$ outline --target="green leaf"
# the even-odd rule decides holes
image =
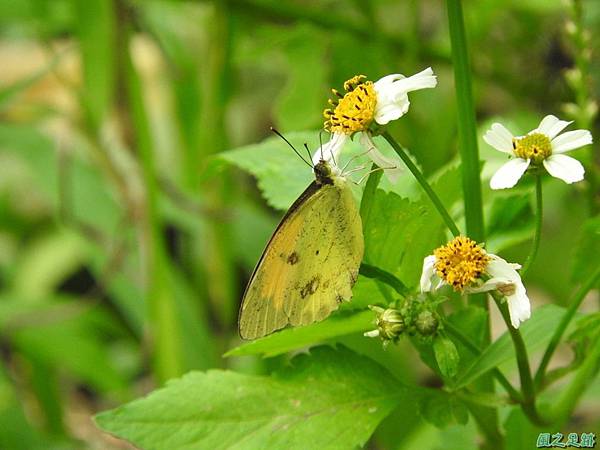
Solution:
[[[583,225],[582,232],[575,256],[575,261],[573,271],[573,281],[577,282],[581,282],[588,279],[597,268],[598,254],[600,254],[600,215],[587,220]]]
[[[440,390],[428,389],[420,388],[418,392],[419,409],[423,418],[437,427],[442,428],[454,424],[466,424],[468,420],[468,410],[464,402],[454,395]]]
[[[455,344],[448,337],[441,335],[436,336],[433,342],[433,347],[436,360],[441,373],[444,377],[451,378],[457,374],[460,358]]]
[[[421,202],[413,202],[394,193],[377,190],[372,200],[370,213],[363,225],[365,241],[365,262],[397,275],[408,287],[413,285],[419,280],[423,258],[428,255],[443,238],[441,222],[436,214],[425,204]]]
[[[259,354],[265,357],[269,357],[281,354],[313,344],[322,342],[342,336],[354,333],[364,332],[374,328],[374,312],[368,311],[336,313],[322,322],[317,323],[302,327],[288,328],[260,339],[243,344],[227,352],[224,356],[239,356]]]
[[[543,429],[533,425],[524,414],[520,408],[514,407],[503,425],[506,431],[506,448],[513,450],[529,450],[535,447],[539,433],[544,431],[549,432],[554,432],[554,430]]]
[[[460,376],[459,380],[455,386],[456,389],[466,386],[488,371],[502,364],[515,359],[514,350],[511,339],[507,331],[502,336],[485,349],[481,354],[465,372]],[[551,335],[548,331],[555,329],[564,313],[566,309],[553,305],[545,305],[533,311],[531,319],[527,320],[520,328],[521,333],[525,342],[526,346],[530,352],[547,344],[550,339]]]
[[[507,248],[521,243],[531,239],[534,227],[533,214],[528,194],[516,194],[518,195],[499,196],[494,198],[489,215],[486,221],[487,225],[486,244],[486,248],[493,253],[498,253]]]
[[[101,428],[142,448],[171,450],[198,448],[223,449],[304,449],[308,448],[331,449],[346,449],[364,445],[380,421],[390,413],[407,394],[407,390],[391,374],[368,358],[355,354],[345,348],[318,347],[293,359],[290,367],[270,376],[249,376],[226,371],[192,372],[143,398],[96,416],[96,422]]]

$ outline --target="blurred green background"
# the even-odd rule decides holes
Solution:
[[[236,329],[237,311],[246,281],[281,213],[267,207],[253,178],[229,165],[218,153],[264,139],[273,125],[283,132],[320,129],[329,89],[358,73],[375,80],[389,73],[413,74],[431,65],[439,78],[439,87],[413,95],[410,113],[390,127],[393,134],[411,150],[428,176],[456,157],[456,113],[445,5],[441,0],[300,0],[158,1],[98,0],[0,0],[0,393],[0,449],[61,448],[128,448],[93,427],[92,414],[132,399],[189,370],[225,367],[258,374],[281,364],[284,359],[221,358],[224,352],[239,343]],[[573,3],[556,0],[475,0],[463,2],[471,49],[478,122],[483,132],[494,118],[504,120],[516,134],[533,129],[545,114],[556,114],[600,136],[587,105],[599,87],[599,60],[584,53],[599,46],[600,2],[590,0]],[[535,306],[544,303],[564,304],[579,273],[573,258],[584,220],[598,211],[594,179],[570,187],[557,180],[546,183],[544,236],[538,261],[533,267],[529,287]],[[522,227],[503,237],[507,259],[520,260],[527,254],[531,225],[526,182],[518,190],[498,194],[494,204],[486,200],[488,224],[506,220],[506,210],[522,218]],[[436,384],[407,344],[382,355],[379,343],[349,338],[347,344],[375,356],[403,379]],[[577,412],[578,432],[600,429],[600,385],[597,381]],[[392,448],[401,444],[394,437],[391,417],[376,433],[372,448]],[[421,424],[405,441],[421,439],[422,448],[435,448],[435,429]],[[485,177],[502,158],[480,141]],[[569,21],[592,32],[587,42],[569,30]],[[578,66],[593,76],[577,81],[567,71]],[[575,155],[591,166],[594,156],[588,148]],[[590,297],[583,307],[595,311],[599,299]],[[485,186],[484,199],[492,197]]]

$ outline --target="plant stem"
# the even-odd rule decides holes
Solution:
[[[481,355],[481,349],[457,328],[453,324],[446,320],[444,323],[444,327],[449,333],[455,337],[476,356]],[[491,370],[493,375],[509,395],[511,399],[517,402],[522,402],[522,395],[516,390],[504,375],[497,367]]]
[[[534,378],[536,388],[539,389],[543,384],[546,371],[552,356],[569,324],[573,318],[575,314],[588,292],[596,285],[600,282],[600,265],[587,281],[585,281],[574,295],[567,310],[563,316],[550,341],[546,349]]]
[[[478,242],[483,242],[485,238],[481,192],[481,185],[474,102],[472,92],[471,71],[461,1],[457,0],[447,0],[448,20],[453,62],[458,120],[458,144],[461,160],[462,182],[466,228],[466,235]],[[496,409],[490,408],[482,408],[475,412],[479,417],[480,428],[483,430],[492,427],[496,430],[494,434],[486,433],[487,446],[491,448],[502,448],[505,444],[493,441],[494,435],[501,436],[498,425],[498,413]],[[482,378],[473,387],[483,392],[494,392],[494,383],[490,375]],[[487,296],[479,294],[470,296],[469,303],[489,311]],[[488,315],[484,339],[487,345],[491,340],[491,334]],[[481,425],[485,422],[485,428]]]
[[[479,160],[474,104],[473,99],[469,58],[462,9],[461,0],[447,0],[448,19],[455,79],[456,98],[458,111],[458,141],[462,167],[462,179],[466,221],[466,230],[469,237],[479,242],[484,241],[484,232]]]
[[[506,303],[502,303],[502,298],[500,294],[492,291],[492,295],[500,311],[505,322],[512,340],[515,351],[519,373],[522,395],[522,401],[521,403],[523,411],[534,424],[541,425],[545,425],[549,423],[538,414],[536,407],[536,398],[535,389],[531,373],[527,351],[524,341],[518,329],[515,329],[511,324],[509,311]]]
[[[437,195],[433,190],[422,173],[410,158],[405,149],[386,131],[382,133],[382,135],[400,157],[419,183],[432,202],[448,228],[454,236],[459,236],[460,232],[457,226]]]
[[[396,292],[402,296],[406,296],[410,291],[403,282],[391,273],[384,270],[378,267],[363,263],[360,267],[359,273],[365,277],[375,279],[384,283],[388,285],[393,288]]]
[[[524,279],[528,273],[531,266],[537,255],[541,236],[543,219],[543,206],[542,183],[542,178],[540,173],[535,173],[536,183],[536,217],[535,232],[530,252],[520,272],[521,279]]]

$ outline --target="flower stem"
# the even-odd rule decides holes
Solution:
[[[600,267],[598,267],[588,280],[583,283],[575,294],[567,310],[563,316],[550,341],[537,370],[534,379],[537,390],[543,385],[547,367],[563,335],[585,297],[590,290],[600,282]]]
[[[456,338],[476,356],[481,355],[481,349],[457,328],[451,323],[446,320],[444,323],[444,327],[448,332]],[[498,368],[492,369],[492,374],[496,379],[504,388],[509,395],[511,399],[518,402],[522,402],[522,395],[515,389],[504,375]]]
[[[458,142],[461,159],[463,191],[465,207],[466,230],[469,237],[479,242],[483,242],[485,238],[484,232],[479,159],[475,113],[472,91],[471,75],[467,43],[462,10],[461,0],[447,0],[447,6],[455,81],[456,97],[458,112]]]
[[[374,266],[364,263],[362,263],[359,270],[359,274],[369,278],[375,279],[384,283],[391,287],[399,294],[403,297],[407,295],[410,291],[403,282],[391,273],[384,270],[378,267]]]
[[[534,424],[540,425],[544,425],[549,422],[540,416],[536,408],[536,398],[535,387],[533,381],[526,347],[523,339],[518,329],[514,328],[511,323],[508,308],[506,303],[502,303],[502,298],[500,294],[492,291],[492,296],[496,303],[506,324],[514,346],[516,355],[522,394],[522,401],[521,403],[523,411]]]
[[[520,272],[521,279],[525,278],[532,264],[536,257],[538,250],[541,236],[543,219],[543,207],[542,184],[542,179],[541,174],[537,173],[535,176],[536,180],[536,217],[535,232],[530,252]]]
[[[437,195],[433,190],[422,173],[410,158],[405,149],[386,131],[382,133],[382,135],[400,157],[419,183],[432,202],[448,228],[455,237],[461,234],[457,226]]]

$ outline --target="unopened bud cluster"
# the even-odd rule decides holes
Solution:
[[[365,333],[365,336],[372,337],[380,337],[384,343],[395,342],[404,334],[417,337],[427,341],[432,339],[438,332],[441,328],[439,317],[435,310],[436,304],[429,299],[427,295],[409,296],[397,304],[392,307],[384,308],[372,305],[368,307],[377,314],[375,322],[376,329]]]

